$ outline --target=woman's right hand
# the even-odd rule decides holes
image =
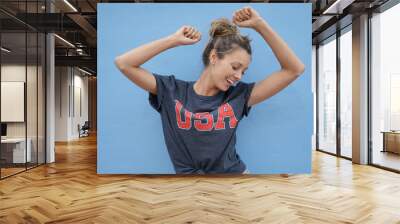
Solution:
[[[176,44],[177,45],[191,45],[196,43],[201,40],[201,33],[191,26],[183,26],[179,29],[173,34],[171,36]]]

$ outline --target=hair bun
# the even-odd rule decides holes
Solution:
[[[211,27],[209,33],[210,37],[213,38],[221,36],[234,35],[238,34],[238,29],[236,25],[232,23],[231,22],[231,21],[225,18],[222,18],[215,20],[211,23]]]

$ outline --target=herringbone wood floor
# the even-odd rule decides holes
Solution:
[[[179,177],[171,175],[96,175],[96,137],[91,137],[66,144],[56,144],[56,163],[39,167],[1,181],[0,182],[0,223],[180,223],[373,223],[400,223],[400,175],[372,167],[355,165],[348,161],[318,152],[313,153],[313,172],[309,175],[291,175],[287,177],[278,175],[206,176]]]

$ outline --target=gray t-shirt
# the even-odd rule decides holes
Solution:
[[[236,86],[232,86],[226,91],[220,91],[217,95],[211,96],[203,96],[196,93],[193,88],[195,81],[185,81],[176,79],[174,75],[165,76],[153,73],[156,79],[157,87],[157,96],[149,92],[149,102],[153,108],[159,112],[161,116],[164,137],[168,152],[177,174],[204,173],[244,173],[246,166],[236,152],[236,129],[240,121],[245,114],[247,117],[251,107],[247,107],[247,102],[253,87],[255,83],[246,83],[239,81]]]

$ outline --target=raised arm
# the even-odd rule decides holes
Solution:
[[[300,60],[282,39],[256,11],[250,7],[244,7],[244,8],[235,12],[233,18],[233,22],[240,27],[247,27],[252,28],[257,31],[271,48],[273,52],[280,64],[281,68],[280,70],[273,73],[262,80],[256,83],[252,91],[248,103],[248,107],[261,102],[274,95],[287,86],[303,73],[305,68],[304,64]]]
[[[194,28],[190,26],[183,26],[174,33],[174,34],[154,41],[143,45],[133,49],[115,58],[115,63],[119,70],[128,78],[137,85],[142,88],[154,94],[157,94],[156,81],[154,76],[148,71],[140,67],[144,63],[160,53],[168,49],[182,45],[186,45],[193,44],[197,42],[201,39],[201,34]]]

